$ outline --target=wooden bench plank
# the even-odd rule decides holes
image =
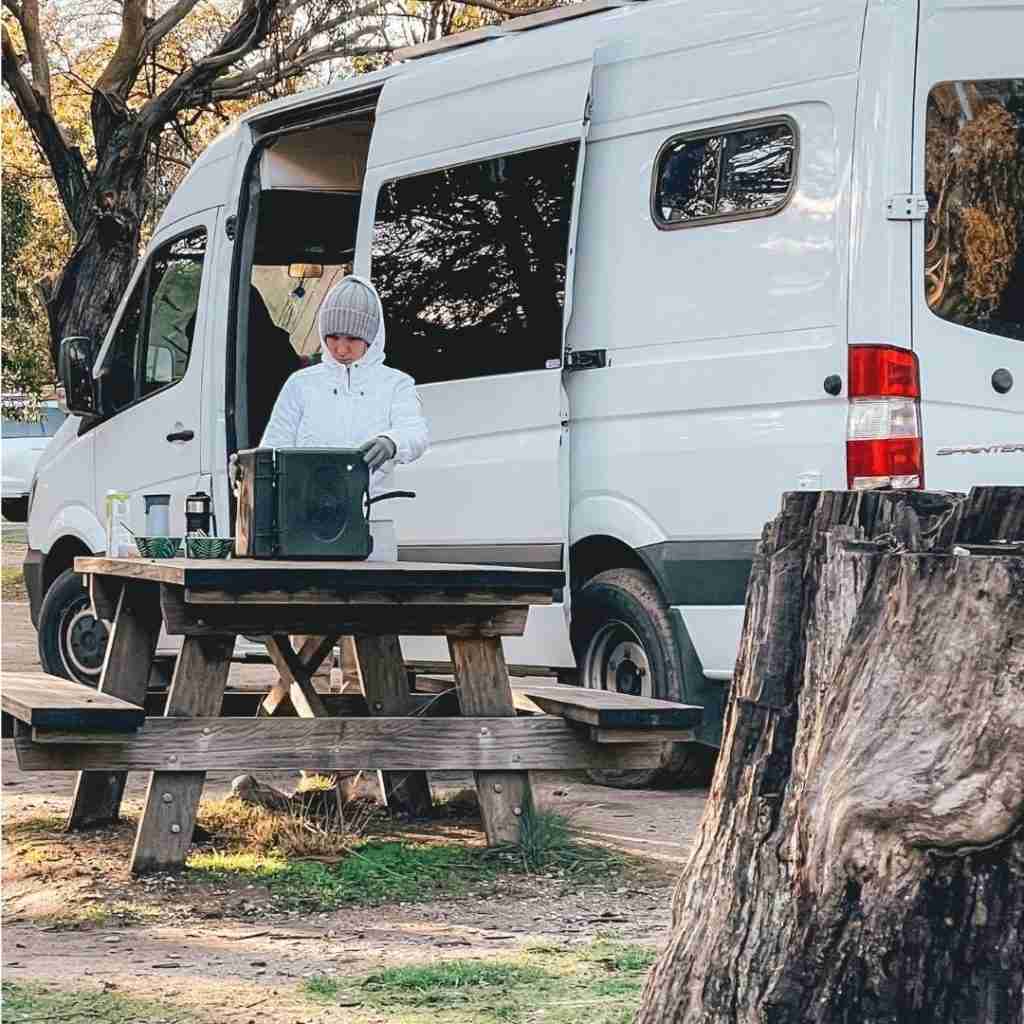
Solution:
[[[149,718],[137,734],[89,738],[75,733],[34,731],[35,735],[14,740],[20,766],[25,770],[173,770],[177,771],[310,769],[319,771],[362,770],[413,771],[467,770],[521,774],[526,770],[560,770],[649,767],[659,762],[660,750],[658,743],[597,745],[582,731],[558,716],[540,716],[519,718],[435,717],[229,719],[219,718]]]
[[[4,711],[31,727],[77,731],[133,732],[142,725],[147,713],[143,707],[65,679],[39,671],[31,672],[5,672],[0,683],[0,702]]]
[[[701,707],[607,691],[564,685],[539,685],[513,682],[513,692],[522,710],[530,710],[529,702],[549,714],[554,714],[601,729],[691,729],[700,724],[704,713]]]

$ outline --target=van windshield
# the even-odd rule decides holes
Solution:
[[[926,298],[931,311],[944,319],[991,334],[1024,340],[1024,79],[943,82],[931,88],[927,106],[925,174],[929,208],[926,224],[924,269]]]

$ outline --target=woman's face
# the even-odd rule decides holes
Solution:
[[[364,356],[368,348],[367,344],[363,339],[348,335],[331,334],[325,336],[325,342],[329,351],[333,358],[343,365],[348,366],[356,362]]]

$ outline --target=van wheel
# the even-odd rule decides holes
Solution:
[[[99,684],[108,635],[107,625],[93,615],[87,590],[83,587],[82,577],[69,568],[59,575],[47,591],[40,610],[38,633],[38,646],[41,665],[46,672],[94,687]]]
[[[0,499],[0,513],[6,521],[18,523],[23,523],[27,521],[28,513],[28,496],[23,497]]]
[[[666,604],[650,574],[638,569],[613,569],[599,574],[588,580],[572,599],[571,641],[579,670],[579,680],[582,686],[634,695],[683,702],[684,675]],[[674,785],[706,784],[709,752],[699,744],[663,743],[660,764],[650,769],[622,770],[593,770],[588,773],[593,781],[603,785],[628,789]]]

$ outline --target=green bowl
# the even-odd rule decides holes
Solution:
[[[140,553],[143,557],[159,559],[164,558],[173,558],[179,553],[182,542],[182,537],[140,537],[136,536],[134,541]]]
[[[231,556],[234,548],[234,540],[229,538],[201,537],[187,537],[185,541],[187,557],[201,559],[223,559]]]

